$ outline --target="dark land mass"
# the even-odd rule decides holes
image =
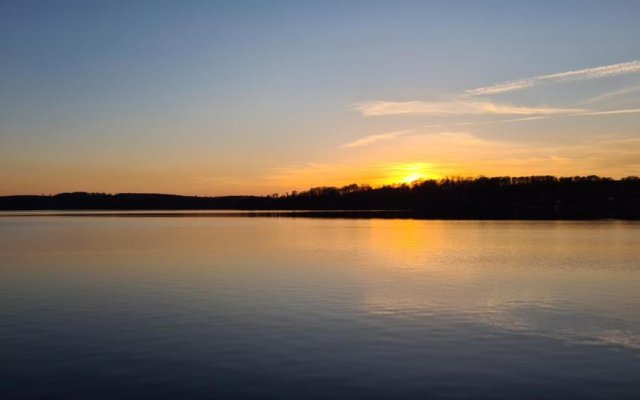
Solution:
[[[422,181],[408,185],[397,185],[375,188],[355,184],[342,187],[320,187],[301,192],[293,192],[282,195],[202,197],[161,194],[125,193],[113,194],[76,192],[37,196],[25,195],[0,197],[0,210],[10,211],[25,210],[274,210],[274,212],[247,214],[265,216],[346,217],[426,218],[445,219],[640,219],[640,177],[630,177],[619,180],[594,176],[574,177],[530,176],[532,177],[452,178]],[[299,210],[294,213],[284,213],[277,210]]]

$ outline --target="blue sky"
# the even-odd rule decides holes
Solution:
[[[597,174],[619,177],[640,172],[640,30],[638,1],[521,2],[231,1],[4,1],[0,4],[0,193],[50,193],[69,190],[171,192],[191,194],[268,193],[355,182],[378,184],[449,175]]]

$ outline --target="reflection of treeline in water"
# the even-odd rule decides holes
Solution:
[[[549,176],[531,176],[533,177],[449,178],[375,188],[364,185],[350,185],[342,187],[320,187],[301,192],[293,192],[282,195],[205,197],[156,194],[112,194],[80,192],[38,196],[10,196],[0,197],[0,210],[184,210],[207,209],[274,210],[407,210],[402,215],[425,218],[508,219],[590,219],[603,218],[640,219],[640,177],[630,177],[617,180],[595,176],[558,178]]]

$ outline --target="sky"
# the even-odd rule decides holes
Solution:
[[[318,186],[339,186],[352,183],[378,185],[452,176],[597,175],[617,178],[640,174],[640,1],[161,1],[44,1],[0,0],[0,194],[47,194],[70,191],[170,193],[204,195],[283,193]]]

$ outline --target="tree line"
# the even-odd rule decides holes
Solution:
[[[590,176],[562,177],[543,176],[521,177],[485,177],[471,178],[451,177],[438,180],[424,180],[410,184],[390,185],[374,188],[370,186],[353,184],[340,187],[316,187],[305,191],[261,196],[231,196],[209,197],[159,194],[125,193],[114,194],[77,192],[38,196],[0,196],[0,210],[177,210],[222,209],[253,210],[376,210],[385,215],[399,215],[418,218],[473,219],[640,219],[640,178],[635,176],[619,179]],[[403,212],[394,214],[389,211]]]

